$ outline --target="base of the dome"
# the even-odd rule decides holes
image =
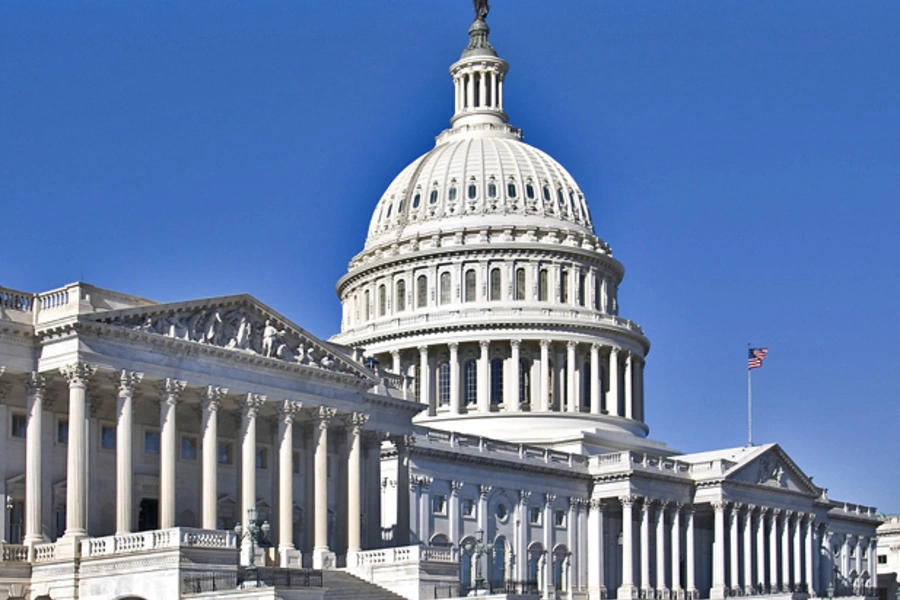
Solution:
[[[675,450],[669,449],[665,444],[646,438],[649,430],[644,423],[627,418],[581,413],[559,413],[504,412],[487,414],[477,413],[460,415],[440,414],[433,416],[422,414],[413,419],[415,424],[439,430],[500,440],[511,443],[535,445],[589,455],[623,450],[644,451],[667,454],[678,454]]]

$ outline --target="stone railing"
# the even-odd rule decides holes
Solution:
[[[362,568],[401,563],[420,563],[425,562],[448,563],[456,564],[459,560],[457,548],[446,546],[409,546],[363,551],[351,554],[348,558],[348,568]]]
[[[0,542],[0,562],[28,562],[28,547],[23,545],[7,544]]]
[[[9,310],[28,312],[32,311],[34,295],[29,293],[0,287],[0,307]]]
[[[34,551],[34,563],[49,562],[55,560],[57,556],[57,547],[55,543],[35,544]]]
[[[186,548],[237,549],[237,539],[235,533],[230,531],[207,530],[188,528],[173,528],[175,529],[159,530],[86,539],[81,541],[81,554],[83,558],[124,554],[176,548]]]
[[[877,510],[873,507],[843,502],[838,502],[836,508],[846,514],[864,516],[873,518],[877,518]]]
[[[686,462],[673,458],[629,451],[622,451],[591,457],[588,462],[593,472],[601,473],[629,470],[658,471],[689,476],[696,475],[714,475],[723,474],[737,463],[723,459],[718,459],[693,463]]]
[[[467,448],[481,453],[494,454],[500,457],[536,462],[550,463],[572,467],[582,467],[588,465],[588,458],[584,456],[541,447],[507,442],[479,436],[433,430],[429,430],[424,437],[431,444],[445,445],[451,448]]]

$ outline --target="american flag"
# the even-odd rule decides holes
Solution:
[[[748,370],[750,370],[761,367],[764,359],[767,357],[768,348],[750,348],[748,354],[749,354],[748,361]]]

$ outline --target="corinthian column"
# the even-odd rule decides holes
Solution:
[[[624,403],[625,417],[630,419],[634,417],[633,377],[633,373],[634,357],[629,351],[626,355],[624,371]]]
[[[218,451],[217,432],[217,415],[221,400],[227,393],[227,389],[208,385],[201,398],[202,464],[202,528],[212,530],[217,528],[217,504],[218,500],[217,485]],[[239,522],[243,519],[239,517]]]
[[[650,581],[650,542],[649,531],[650,525],[649,521],[651,505],[653,501],[651,499],[645,498],[641,506],[640,547],[640,565],[641,587],[642,593],[648,598],[652,597],[652,587]]]
[[[578,401],[576,388],[577,384],[576,353],[577,342],[569,341],[567,345],[566,372],[567,378],[566,387],[567,391],[566,395],[567,403],[567,408],[560,407],[561,412],[565,410],[569,412],[577,412],[578,408],[577,401]]]
[[[116,487],[117,491],[116,534],[131,533],[133,526],[133,485],[132,481],[133,467],[133,403],[134,389],[142,380],[144,374],[122,370],[119,377],[117,405],[116,446]]]
[[[349,422],[348,435],[349,452],[348,457],[348,525],[347,529],[348,541],[347,553],[353,553],[361,551],[361,518],[362,514],[361,499],[361,443],[360,439],[362,430],[368,420],[368,415],[360,413],[353,413]]]
[[[720,501],[711,503],[714,511],[714,546],[712,587],[710,591],[710,598],[717,599],[725,598],[726,594],[725,575],[725,503]]]
[[[255,513],[256,505],[256,421],[259,409],[266,401],[266,396],[248,393],[241,400],[241,508],[241,513],[238,520],[249,526],[249,515],[252,508]],[[244,539],[242,546],[242,560],[245,565],[249,563],[250,544],[248,539]]]
[[[752,567],[753,563],[752,548],[753,537],[752,532],[752,514],[756,507],[752,504],[748,504],[744,516],[742,524],[743,549],[744,571],[744,576],[743,587],[745,595],[751,595],[753,587],[753,572]]]
[[[731,591],[736,595],[739,589],[739,579],[740,575],[739,566],[739,533],[738,529],[739,515],[741,507],[741,503],[734,503],[729,514],[728,522],[729,534],[730,558],[730,568],[729,583]]]
[[[61,368],[60,372],[67,380],[69,387],[69,408],[68,412],[69,434],[67,450],[67,501],[66,510],[67,526],[64,536],[74,540],[75,544],[69,545],[66,556],[78,554],[77,539],[87,535],[85,522],[87,485],[86,478],[86,433],[85,429],[86,405],[86,390],[89,378],[96,372],[96,367],[83,362],[77,362]]]
[[[814,566],[814,556],[815,518],[815,514],[812,513],[807,515],[806,524],[805,551],[805,565],[804,582],[808,587],[808,594],[811,596],[816,596],[818,591],[817,587]]]
[[[314,413],[314,427],[315,445],[314,466],[315,474],[314,497],[314,532],[313,567],[317,569],[334,566],[334,557],[328,546],[328,517],[327,468],[328,446],[328,427],[336,413],[335,409],[319,406]]]
[[[608,414],[620,417],[618,403],[618,381],[619,377],[618,356],[618,349],[611,346],[609,356],[608,375],[609,383],[606,398],[606,406]]]
[[[511,351],[509,381],[507,388],[505,404],[507,412],[518,412],[520,409],[520,400],[521,396],[520,383],[520,348],[521,340],[514,339],[510,341]]]
[[[593,414],[601,414],[601,403],[602,383],[600,375],[599,352],[600,345],[595,343],[591,345],[590,364],[590,375],[591,379],[590,392],[590,412]]]
[[[543,338],[540,342],[540,390],[538,411],[543,412],[549,412],[549,349],[550,341]]]
[[[278,551],[281,567],[300,566],[293,539],[293,425],[296,414],[301,407],[300,403],[284,400],[278,408],[279,464],[279,481],[278,485],[279,495],[278,511],[279,519]]]
[[[177,450],[177,430],[176,415],[179,396],[186,386],[185,382],[167,378],[159,384],[160,402],[160,478],[159,525],[161,529],[168,529],[175,526],[176,503],[175,475]]]
[[[618,600],[630,600],[635,597],[637,591],[634,582],[633,553],[633,507],[635,499],[633,496],[622,496],[620,500],[622,507],[622,570],[621,585],[617,592],[617,596]]]
[[[26,381],[27,398],[26,465],[25,477],[26,481],[25,544],[31,546],[42,541],[41,511],[42,489],[42,451],[41,442],[43,403],[45,384],[43,376],[36,372],[31,372]]]
[[[450,350],[449,365],[449,396],[450,410],[451,414],[457,415],[461,413],[460,377],[459,370],[459,365],[458,342],[450,342],[448,345]]]

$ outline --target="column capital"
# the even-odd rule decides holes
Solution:
[[[519,501],[522,506],[527,505],[532,494],[531,490],[519,490]]]
[[[625,507],[630,507],[634,504],[638,497],[634,495],[625,495],[619,497],[620,503]]]
[[[241,398],[240,402],[241,412],[251,419],[255,419],[257,416],[259,408],[265,404],[268,398],[264,395],[248,393]]]
[[[202,408],[211,412],[216,412],[219,408],[223,397],[228,394],[228,389],[209,385],[201,392],[201,400]]]
[[[732,503],[731,504],[731,508],[732,514],[735,514],[739,512],[744,505],[742,503],[738,502],[734,502]]]
[[[289,426],[292,425],[298,412],[302,409],[302,403],[290,400],[284,400],[277,403],[276,408],[279,418],[283,423]]]
[[[606,507],[606,503],[603,499],[593,498],[595,499],[590,499],[588,504],[589,510],[594,511],[602,512]]]
[[[808,527],[813,527],[815,526],[816,516],[814,513],[810,513],[806,515],[806,519]]]
[[[135,387],[143,381],[144,374],[139,372],[123,370],[119,373],[118,382],[118,396],[129,396],[133,395]]]
[[[745,513],[747,517],[751,516],[752,513],[757,507],[758,506],[752,503],[748,503],[746,506],[746,513]]]
[[[763,517],[770,511],[770,508],[766,506],[761,505],[759,508],[760,516]]]
[[[46,382],[44,377],[37,372],[32,372],[27,374],[25,383],[26,389],[27,396],[42,396],[46,387]]]
[[[355,412],[350,415],[348,420],[348,424],[353,434],[358,436],[369,419],[369,415],[364,413]]]
[[[488,349],[490,345],[490,341],[488,340],[479,340],[479,345],[482,350],[486,350]]]
[[[77,387],[85,388],[89,380],[97,371],[97,366],[89,364],[83,361],[78,361],[59,368],[59,372],[67,381],[70,388]]]
[[[782,512],[782,509],[774,507],[773,507],[769,509],[771,510],[770,511],[773,516],[773,518],[777,518]]]
[[[551,343],[551,341],[547,339],[541,339],[539,343],[541,347],[541,348],[548,349]]]
[[[710,502],[712,507],[715,512],[724,512],[727,505],[727,502],[719,500]]]
[[[486,498],[492,489],[492,485],[479,485],[479,494],[482,499]]]
[[[463,481],[456,481],[450,480],[450,491],[452,496],[456,497],[459,493],[465,484]]]
[[[187,382],[168,378],[157,383],[157,387],[160,398],[160,402],[162,402],[174,405],[178,403],[178,397],[185,388]]]
[[[591,344],[591,350],[597,352],[601,349],[602,345],[600,343],[594,342],[592,343]]]
[[[556,497],[556,494],[551,493],[547,493],[545,494],[544,495],[544,503],[546,507],[551,507],[555,501]]]
[[[417,346],[417,350],[422,354],[427,354],[429,347],[428,345],[419,345],[421,346]]]
[[[570,341],[572,340],[568,341],[566,345],[569,350],[573,350],[577,347],[578,343],[575,341]]]
[[[326,430],[337,413],[336,409],[324,406],[319,406],[313,409],[313,417],[316,427],[320,430]]]
[[[392,357],[399,357],[400,355],[400,351],[395,349],[396,350],[391,350],[390,353]]]
[[[521,346],[522,340],[520,339],[512,339],[509,341],[511,348],[517,349]]]
[[[456,352],[458,351],[459,343],[456,341],[452,341],[447,343],[448,347],[449,348],[451,352]]]

